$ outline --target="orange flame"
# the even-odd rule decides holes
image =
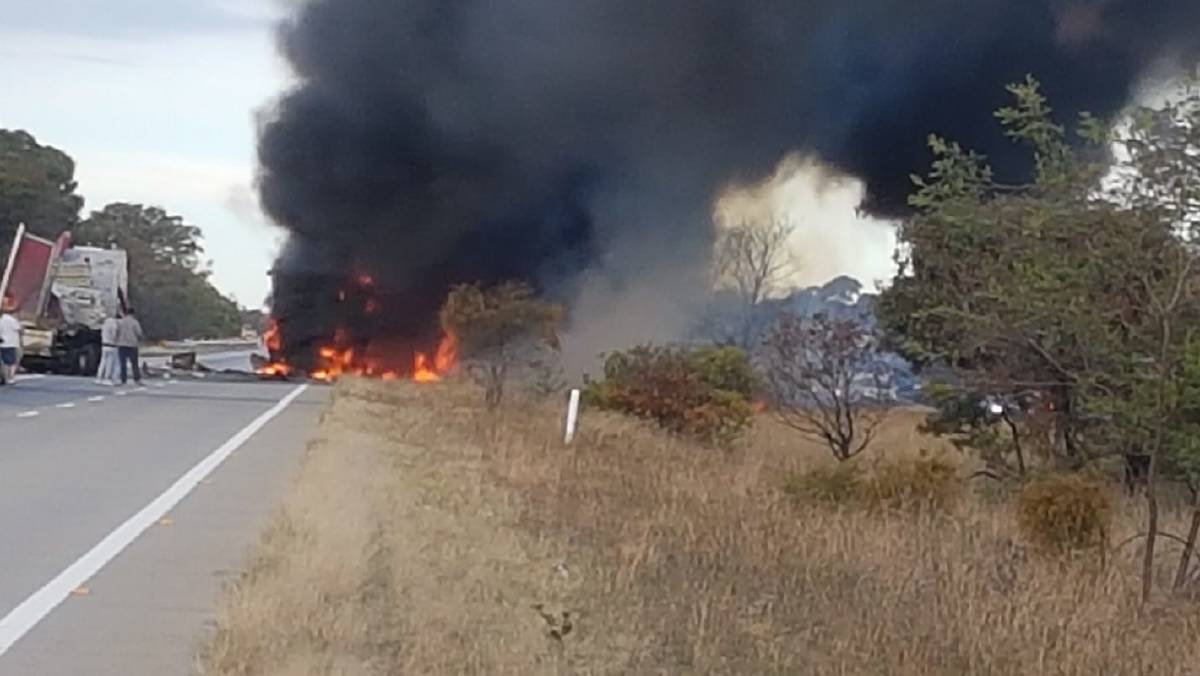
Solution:
[[[275,319],[271,318],[267,328],[262,335],[263,343],[268,350],[269,356],[273,359],[282,348],[282,339],[281,328]],[[256,369],[258,375],[266,377],[288,377],[292,371],[291,367],[282,361],[278,361],[267,364]]]
[[[417,383],[428,383],[439,382],[454,366],[457,360],[457,352],[458,348],[457,341],[452,335],[447,335],[441,340],[431,367],[428,356],[424,353],[417,353],[415,357],[413,379]]]
[[[279,362],[275,362],[266,365],[257,369],[256,374],[267,377],[288,377],[291,373],[291,367],[285,363]]]
[[[413,380],[418,383],[431,383],[441,381],[441,375],[427,365],[428,357],[422,353],[417,353],[415,357]]]
[[[395,381],[401,379],[401,371],[378,359],[365,355],[346,344],[350,342],[347,330],[337,329],[331,342],[317,349],[318,363],[308,375],[314,380],[322,382],[332,382],[347,374],[370,377],[378,377],[386,381]],[[439,382],[455,367],[458,357],[458,341],[451,335],[447,335],[440,342],[432,358],[427,353],[415,353],[410,379],[419,383]],[[271,377],[288,376],[294,374],[295,368],[279,360],[256,369],[259,375]],[[273,320],[263,337],[274,358],[282,348],[282,337],[278,326]]]
[[[438,372],[444,374],[450,371],[455,365],[457,361],[458,349],[458,342],[456,337],[452,334],[446,334],[440,343],[435,359],[435,367]]]
[[[270,352],[278,352],[282,347],[282,335],[277,321],[273,317],[269,323],[267,328],[263,335],[264,343]]]

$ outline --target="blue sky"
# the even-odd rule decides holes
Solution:
[[[265,222],[258,209],[253,188],[255,114],[289,84],[288,70],[273,50],[273,27],[284,9],[278,0],[0,0],[0,127],[27,129],[43,143],[57,146],[74,156],[86,212],[117,200],[159,205],[203,228],[215,284],[246,306],[259,307],[269,291],[268,269],[281,239],[281,231]]]

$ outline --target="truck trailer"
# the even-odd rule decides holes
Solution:
[[[0,298],[13,307],[24,328],[21,363],[26,370],[69,375],[95,375],[101,355],[101,328],[105,317],[115,316],[127,307],[128,279],[128,256],[124,250],[73,246],[70,233],[64,233],[53,241],[30,234],[23,225],[18,228],[0,284]]]

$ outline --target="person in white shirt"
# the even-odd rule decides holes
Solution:
[[[117,338],[119,323],[116,316],[106,316],[101,328],[102,352],[100,364],[96,376],[96,384],[116,385],[119,369]]]
[[[15,309],[12,302],[6,298],[0,318],[0,385],[14,384],[18,365],[20,360],[22,343],[23,328],[14,313]]]

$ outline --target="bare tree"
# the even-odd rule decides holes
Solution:
[[[753,337],[755,309],[785,286],[788,278],[795,268],[795,262],[787,243],[796,226],[791,221],[777,219],[769,221],[748,221],[722,230],[715,245],[713,267],[714,285],[717,289],[731,292],[736,302],[732,315],[720,318],[710,331],[719,342],[731,342],[745,348],[751,347]]]
[[[861,453],[872,440],[888,412],[884,398],[886,372],[876,335],[861,322],[853,319],[836,319],[821,315],[806,318],[786,312],[773,326],[761,350],[764,377],[774,410],[782,422],[807,437],[826,444],[838,461],[845,461]]]

